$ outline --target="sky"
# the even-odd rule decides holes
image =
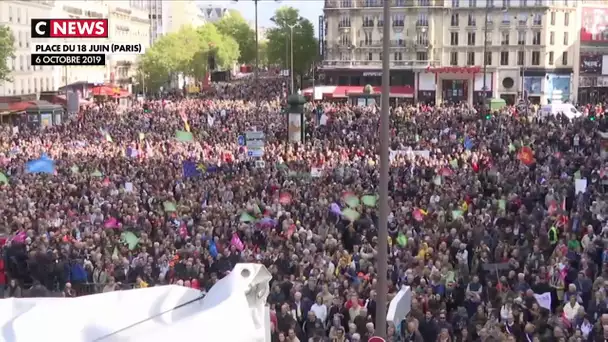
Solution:
[[[270,0],[259,0],[258,5],[258,23],[259,27],[272,27],[273,23],[270,19],[278,7],[287,6],[293,7],[299,10],[301,16],[311,21],[315,27],[315,36],[318,36],[318,17],[323,14],[323,10],[324,0],[282,0],[278,1]],[[197,1],[204,6],[223,7],[239,10],[245,19],[252,22],[255,20],[254,1],[250,0],[229,1],[217,0],[207,0],[203,1]]]

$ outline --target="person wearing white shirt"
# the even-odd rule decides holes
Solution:
[[[326,323],[327,315],[327,308],[323,302],[323,298],[321,295],[317,295],[315,303],[312,305],[310,311],[314,312],[317,318],[324,324]]]
[[[580,304],[578,304],[576,296],[571,296],[569,301],[568,303],[564,305],[563,309],[565,317],[571,322],[573,322],[578,312],[581,307]]]

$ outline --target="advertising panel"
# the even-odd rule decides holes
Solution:
[[[582,9],[582,26],[580,32],[580,42],[608,42],[608,8],[599,8],[587,7]]]
[[[603,62],[603,57],[601,54],[593,53],[580,54],[580,67],[579,74],[591,74],[598,75],[602,70]]]
[[[524,79],[524,89],[528,95],[540,95],[542,91],[542,85],[543,77],[541,76],[525,76]]]
[[[570,97],[570,87],[571,79],[569,75],[548,74],[547,83],[547,94],[552,103],[568,101]]]

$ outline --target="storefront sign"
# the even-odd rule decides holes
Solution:
[[[571,80],[570,75],[565,75],[547,74],[547,88],[546,92],[548,97],[552,102],[557,101],[566,101],[570,99],[570,84]]]
[[[579,88],[586,88],[593,87],[597,86],[597,76],[580,76],[579,79]]]
[[[426,72],[435,73],[469,73],[467,74],[477,73],[481,72],[481,67],[477,66],[473,66],[457,67],[458,66],[450,67],[429,67],[431,66],[427,67]]]
[[[602,62],[603,56],[600,54],[591,53],[587,54],[580,54],[580,74],[599,74],[602,70]]]
[[[587,8],[582,8],[582,26],[580,32],[580,42],[608,42],[608,8]]]
[[[529,95],[537,95],[535,96],[541,95],[543,77],[537,76],[525,76],[524,79],[524,88],[525,92]]]
[[[608,87],[608,76],[598,76],[596,86],[599,87]]]
[[[380,77],[382,76],[382,72],[363,72],[363,77]]]

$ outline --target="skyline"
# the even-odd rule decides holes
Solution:
[[[315,28],[315,36],[318,36],[318,17],[323,14],[324,0],[284,0],[280,1],[266,0],[258,0],[258,23],[259,27],[269,28],[275,25],[270,19],[278,8],[285,6],[293,7],[299,10],[301,16],[311,21]],[[225,7],[229,9],[233,9],[239,11],[247,21],[255,22],[255,9],[253,0],[239,0],[238,2],[226,0],[205,0],[196,2],[205,7]]]

